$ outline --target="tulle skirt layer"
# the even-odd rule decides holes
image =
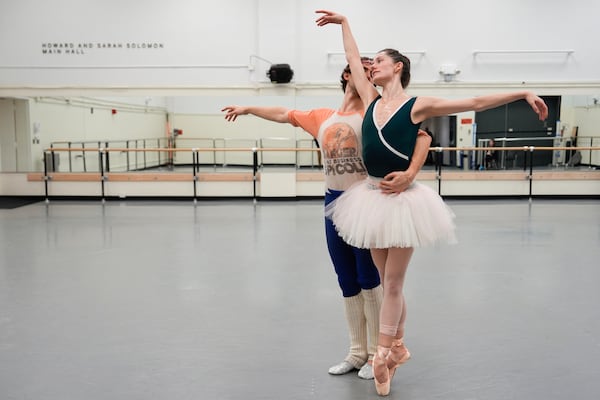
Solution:
[[[331,218],[341,237],[350,245],[360,248],[421,247],[441,243],[456,243],[454,219],[454,214],[437,193],[427,186],[415,182],[404,192],[397,194],[383,194],[378,187],[378,179],[370,177],[353,185],[338,198],[326,207],[326,216]]]

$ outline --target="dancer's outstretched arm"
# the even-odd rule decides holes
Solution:
[[[421,122],[431,117],[442,116],[468,111],[483,111],[519,100],[524,99],[528,102],[532,109],[538,116],[539,120],[544,121],[548,116],[548,109],[546,104],[540,97],[529,91],[518,91],[520,92],[503,93],[487,95],[464,99],[447,99],[432,97],[419,97],[416,102],[412,112],[413,122]]]
[[[288,109],[284,107],[268,107],[246,106],[239,106],[231,105],[223,108],[221,111],[226,113],[224,118],[230,121],[235,121],[239,115],[244,115],[251,114],[270,121],[282,123],[289,123]]]
[[[368,106],[379,94],[373,85],[364,73],[364,68],[361,60],[361,56],[358,47],[351,31],[350,26],[346,17],[340,14],[325,10],[318,10],[315,12],[322,15],[316,20],[317,26],[323,26],[329,24],[339,24],[342,28],[343,43],[347,61],[350,67],[354,79],[354,83],[366,109]]]

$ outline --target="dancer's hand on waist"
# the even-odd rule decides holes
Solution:
[[[414,176],[410,172],[406,171],[395,171],[386,175],[384,178],[379,184],[382,193],[389,194],[400,193],[406,190],[414,180]]]

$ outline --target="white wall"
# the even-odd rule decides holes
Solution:
[[[219,110],[227,104],[279,105],[294,108],[337,107],[341,98],[338,79],[345,62],[339,26],[316,27],[314,10],[325,7],[347,14],[362,52],[371,54],[385,47],[395,47],[412,57],[411,94],[455,97],[529,87],[547,95],[586,95],[586,100],[573,100],[563,111],[562,121],[580,127],[580,135],[600,136],[596,118],[598,108],[582,110],[600,91],[600,57],[595,38],[600,2],[593,0],[560,1],[556,0],[457,0],[450,2],[427,0],[408,2],[381,0],[360,3],[337,0],[224,0],[217,2],[190,0],[161,1],[107,0],[24,0],[0,2],[0,97],[54,97],[75,99],[102,98],[107,107],[120,107],[123,103],[168,110],[172,127],[184,129],[184,137],[231,137],[240,138],[281,137],[310,138],[306,133],[294,128],[249,117],[228,124]],[[115,115],[88,112],[91,107],[30,102],[29,132],[33,138],[33,124],[38,123],[40,143],[31,145],[31,168],[41,170],[41,152],[51,141],[164,137],[164,123],[158,115],[123,111]],[[272,85],[264,75],[271,63],[290,63],[296,74],[291,85]],[[441,64],[454,64],[461,71],[456,82],[441,83],[439,72]],[[459,146],[470,145],[470,131],[459,126]],[[44,45],[64,44],[60,54],[43,54]],[[475,54],[475,51],[518,51],[514,53]]]
[[[156,138],[165,138],[167,128],[166,121],[167,109],[155,108],[146,109],[136,105],[135,99],[130,104],[121,99],[118,103],[107,99],[75,98],[32,98],[29,102],[29,112],[32,137],[39,139],[31,146],[32,160],[32,170],[39,171],[43,170],[43,152],[54,142],[91,142],[106,141],[117,142],[111,147],[125,147],[128,140]],[[111,164],[115,170],[125,167],[126,157],[114,152],[111,156]],[[98,171],[98,156],[94,153],[86,153],[86,160],[87,168],[92,171]],[[79,172],[83,171],[83,160],[80,153],[73,153],[71,158],[73,171]],[[69,171],[68,153],[60,153],[60,171]],[[98,147],[97,143],[88,143],[85,147]],[[67,147],[67,143],[57,145],[59,147]],[[73,147],[82,147],[78,143]]]
[[[299,128],[263,120],[253,116],[241,116],[234,122],[227,122],[221,110],[232,99],[237,104],[247,104],[307,109],[323,106],[336,108],[342,95],[324,96],[320,97],[262,96],[226,96],[208,97],[183,96],[166,98],[152,98],[150,103],[168,105],[170,112],[165,108],[151,107],[147,113],[135,98],[130,104],[125,102],[125,98],[31,98],[29,102],[30,136],[39,140],[32,143],[30,150],[32,160],[28,168],[21,165],[15,170],[22,171],[42,171],[43,151],[54,142],[108,141],[115,142],[110,146],[125,147],[125,140],[165,138],[167,129],[166,118],[168,112],[170,129],[182,129],[184,134],[178,138],[177,148],[204,148],[213,146],[212,139],[225,139],[229,144],[216,143],[216,147],[241,147],[248,148],[261,145],[260,140],[267,138],[288,138],[290,147],[310,145],[311,136]],[[577,126],[579,136],[588,138],[577,143],[582,146],[589,145],[592,136],[594,146],[600,146],[600,105],[593,106],[591,97],[581,96],[563,96],[561,122],[565,129],[565,136],[570,135],[573,127]],[[218,163],[251,165],[252,161],[247,154],[228,153],[229,160],[225,160],[222,152],[210,153],[202,152],[199,157],[202,164]],[[474,120],[474,112],[457,114],[457,147],[472,147],[472,124],[461,124],[464,118]],[[126,167],[124,156],[113,153],[110,158],[113,170]],[[73,171],[83,171],[82,160],[78,154],[72,154]],[[192,162],[190,154],[176,153],[175,162],[184,164]],[[87,153],[88,168],[97,168],[97,154]],[[67,154],[61,154],[60,171],[68,171]],[[283,157],[276,162],[284,163],[289,154],[273,153],[268,157]],[[590,163],[600,165],[600,152],[594,152]],[[156,162],[158,154],[147,153],[147,162]],[[307,165],[311,165],[310,154],[299,155]],[[590,153],[583,153],[583,163],[588,164],[590,160]],[[271,141],[265,147],[276,147]],[[117,114],[111,114],[113,108],[117,110]],[[23,140],[24,145],[33,141]],[[139,156],[138,167],[143,160]],[[157,147],[153,142],[148,147]],[[89,147],[97,147],[93,142]]]
[[[298,0],[223,0],[216,2],[189,0],[164,1],[98,0],[3,1],[0,17],[0,87],[143,87],[246,86],[266,81],[265,72],[271,64],[251,56],[255,55],[274,63],[290,63],[295,70],[295,83],[336,83],[343,61],[340,29],[336,26],[316,27],[314,10],[325,7],[347,14],[362,52],[375,52],[385,47],[393,47],[409,53],[413,61],[413,82],[431,83],[440,80],[439,69],[442,64],[456,64],[462,82],[513,82],[582,83],[586,86],[599,84],[600,54],[597,50],[595,30],[600,9],[600,2],[593,0],[578,0],[567,2],[556,0],[457,0],[449,2],[434,0],[411,1],[373,0],[369,2]],[[42,54],[43,44],[63,43],[84,54]],[[473,54],[475,51],[500,51],[574,51],[554,53]],[[149,43],[151,48],[127,48],[132,45],[141,46]],[[98,48],[98,44],[118,46]],[[78,48],[91,43],[92,48]],[[424,55],[410,53],[424,50]]]
[[[577,135],[578,137],[577,146],[600,146],[600,105],[595,107],[579,107],[575,109],[575,119],[578,128]],[[600,151],[591,152],[587,151],[582,151],[582,163],[585,164],[600,165]]]

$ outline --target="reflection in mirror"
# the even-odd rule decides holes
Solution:
[[[280,103],[291,108],[337,107],[339,96],[323,96],[323,105],[318,97],[270,96],[220,97],[212,96],[183,96],[43,97],[0,98],[0,172],[33,172],[51,168],[61,172],[98,170],[100,161],[97,153],[85,151],[89,148],[122,148],[123,152],[111,152],[109,163],[111,170],[118,171],[141,170],[175,164],[188,165],[192,164],[191,153],[144,152],[140,150],[166,147],[216,149],[199,153],[199,164],[204,165],[252,165],[251,155],[219,152],[219,148],[228,147],[309,148],[316,150],[312,137],[300,129],[255,118],[241,118],[234,123],[226,122],[220,110],[227,103]],[[421,126],[431,131],[433,147],[483,147],[489,139],[494,139],[498,147],[525,146],[600,146],[600,107],[597,96],[558,96],[558,107],[552,121],[548,121],[542,145],[538,134],[522,132],[518,136],[504,123],[495,123],[497,128],[478,133],[475,113],[432,119],[424,122]],[[600,165],[599,151],[583,151],[573,160],[573,152],[548,152],[544,154],[539,153],[534,161],[539,166],[559,167],[574,164],[574,160],[579,160],[578,164],[594,167]],[[318,151],[297,152],[285,150],[260,155],[260,164],[294,165],[298,167],[319,167]],[[476,169],[482,165],[480,156],[473,155],[466,157],[457,152],[444,150],[440,155],[442,166]],[[507,152],[500,161],[501,168],[521,168],[523,160],[513,160]],[[49,160],[43,151],[51,148],[77,149],[71,152],[57,151]],[[428,167],[434,164],[433,155],[427,161]]]

